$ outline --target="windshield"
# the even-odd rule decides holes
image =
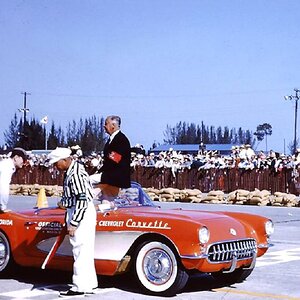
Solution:
[[[132,183],[130,188],[124,189],[121,190],[118,196],[114,201],[116,206],[118,207],[139,206],[155,206],[151,199],[142,189],[140,185],[136,183]]]

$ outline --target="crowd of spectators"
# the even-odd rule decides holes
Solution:
[[[221,155],[215,151],[203,151],[199,150],[197,154],[191,154],[176,152],[171,148],[167,151],[156,154],[150,151],[147,155],[143,148],[140,152],[140,147],[134,146],[131,155],[131,167],[136,168],[139,166],[143,167],[166,168],[171,168],[174,177],[177,171],[185,168],[203,170],[215,168],[223,169],[230,168],[236,168],[242,170],[265,169],[269,169],[275,172],[278,172],[285,168],[292,169],[297,169],[300,165],[300,149],[298,149],[294,155],[286,155],[270,150],[267,154],[263,151],[255,152],[250,145],[243,145],[239,146],[233,146],[229,155]],[[76,146],[71,147],[75,158],[82,161],[90,173],[96,172],[102,165],[102,155],[99,153],[93,153],[85,156],[78,145]],[[29,154],[28,163],[32,166],[40,166],[49,167],[47,159],[47,154]],[[4,159],[8,154],[0,156],[0,159]]]
[[[281,154],[272,150],[270,150],[267,154],[263,151],[255,152],[248,143],[247,145],[233,146],[229,155],[221,155],[215,151],[199,151],[196,155],[179,153],[170,148],[169,151],[163,152],[156,155],[151,152],[147,155],[132,153],[132,159],[131,166],[135,168],[137,166],[161,168],[170,168],[175,171],[186,168],[195,168],[199,170],[204,169],[221,168],[219,169],[232,168],[236,168],[242,170],[265,169],[269,169],[275,172],[281,171],[284,168],[294,169],[300,167],[300,149],[297,149],[296,155],[289,155]]]

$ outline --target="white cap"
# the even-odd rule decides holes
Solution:
[[[53,164],[57,162],[62,159],[64,159],[70,157],[72,151],[68,148],[61,148],[57,147],[57,148],[50,153],[49,153],[48,157],[49,161],[49,164]]]

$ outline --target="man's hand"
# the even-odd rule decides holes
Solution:
[[[70,225],[68,227],[68,232],[70,236],[74,237],[75,232],[77,228],[77,227]]]
[[[58,207],[62,209],[66,209],[63,205],[61,201],[58,201],[57,204]]]

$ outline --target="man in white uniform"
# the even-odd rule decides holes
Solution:
[[[12,176],[16,169],[22,168],[27,159],[27,155],[26,151],[22,148],[14,148],[11,153],[10,157],[4,159],[0,161],[0,213],[4,213],[8,211],[7,207],[9,196],[10,184]]]
[[[50,164],[54,164],[60,170],[65,171],[62,199],[59,201],[58,206],[66,209],[66,216],[67,228],[72,249],[74,259],[72,280],[73,284],[72,288],[65,292],[60,292],[60,297],[73,297],[92,293],[98,286],[97,276],[95,271],[94,256],[95,233],[96,221],[96,211],[93,202],[93,192],[89,177],[82,164],[71,157],[71,150],[67,148],[57,148],[49,154]]]

